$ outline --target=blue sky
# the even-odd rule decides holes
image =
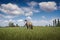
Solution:
[[[52,21],[55,19],[59,19],[58,18],[60,19],[60,0],[0,0],[0,26],[7,26],[10,21],[11,21],[15,24],[19,24],[21,26],[25,25],[24,24],[24,20],[27,19],[31,20],[34,26],[44,26],[50,24],[52,25]]]

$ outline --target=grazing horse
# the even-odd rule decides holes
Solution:
[[[26,21],[25,25],[27,28],[28,30],[28,28],[33,29],[33,27],[32,22],[27,22],[29,21],[25,20]]]

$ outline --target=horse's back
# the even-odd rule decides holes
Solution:
[[[28,25],[32,25],[32,22],[27,22]]]

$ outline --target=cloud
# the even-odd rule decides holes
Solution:
[[[41,17],[44,19],[47,17],[43,16]]]
[[[29,6],[33,8],[34,6],[38,5],[38,3],[34,1],[31,2],[27,4],[29,5]]]
[[[60,10],[60,6],[58,6],[59,11]]]
[[[31,8],[31,4],[32,5],[38,4],[35,2],[31,2],[30,5],[31,3],[30,7],[20,7],[15,4],[10,3],[6,4],[1,4],[0,7],[0,11],[6,14],[13,15],[21,15],[28,16],[32,16],[34,12],[38,13],[40,11],[33,8]],[[11,16],[8,16],[8,18],[11,18]]]
[[[16,24],[18,24],[20,26],[24,26],[25,24],[24,20],[22,19],[18,19],[20,20],[15,20],[17,21]]]
[[[0,12],[1,11],[7,14],[17,15],[22,14],[24,13],[22,9],[17,6],[16,4],[9,3],[7,4],[1,4],[0,8]]]
[[[45,20],[33,20],[32,22],[34,26],[45,26],[49,24],[49,21]]]
[[[18,22],[23,22],[24,20],[23,19],[19,19],[19,20],[16,21]]]
[[[42,10],[46,11],[50,11],[57,10],[57,4],[54,2],[40,2],[39,5]]]
[[[8,21],[6,20],[0,20],[0,26],[8,26]]]
[[[10,19],[15,17],[16,16],[11,16],[7,15],[9,16],[4,16],[4,18],[6,18]]]
[[[35,13],[33,12],[37,13],[41,11],[38,10],[30,7],[22,7],[23,11],[24,11],[24,15],[27,16],[31,16]]]
[[[11,19],[16,17],[17,16],[8,15],[0,14],[0,18]]]
[[[32,19],[29,15],[28,17],[27,15],[26,20],[31,21],[32,21]]]
[[[0,13],[0,18],[3,18],[5,16],[1,14]]]
[[[26,16],[30,16],[33,15],[33,11],[31,10],[34,10],[29,7],[24,7],[22,8],[24,12],[25,17]]]

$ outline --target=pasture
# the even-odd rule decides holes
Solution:
[[[35,27],[32,29],[28,29],[25,27],[9,27],[7,28],[0,28],[0,40],[60,40],[60,27]]]

